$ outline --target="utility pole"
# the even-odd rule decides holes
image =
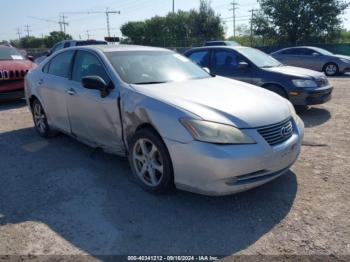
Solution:
[[[30,35],[30,31],[32,30],[28,29],[31,27],[28,25],[29,24],[25,25],[25,29],[26,27],[25,31],[27,32],[27,37],[31,36]]]
[[[85,31],[87,32],[87,40],[91,39],[90,38],[90,35],[89,30]]]
[[[17,28],[17,33],[19,41],[21,40],[21,35],[20,28]]]
[[[172,0],[172,12],[175,13],[175,0]]]
[[[259,11],[255,9],[252,9],[250,10],[251,14],[250,27],[250,44],[252,48],[253,45],[253,26],[254,12]]]
[[[62,29],[63,27],[63,32],[66,33],[66,26],[70,25],[66,22],[66,20],[64,19],[68,18],[67,16],[63,15],[61,16],[60,17],[60,23],[59,21],[61,30],[62,33]]]
[[[236,37],[236,10],[238,9],[237,6],[238,4],[234,1],[229,5],[233,5],[231,6],[233,7],[228,10],[233,12],[233,36]]]
[[[107,28],[108,37],[112,36],[111,35],[110,30],[110,24],[109,15],[112,14],[120,14],[120,11],[109,11],[107,7],[106,10],[105,15],[106,13]]]

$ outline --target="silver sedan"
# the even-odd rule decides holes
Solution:
[[[295,66],[324,72],[328,76],[334,76],[339,74],[343,74],[350,71],[350,56],[338,55],[332,53],[326,50],[320,48],[314,47],[305,46],[296,47],[286,48],[275,52],[271,54],[274,58],[287,65]]]
[[[28,74],[26,78],[26,99],[33,116],[36,129],[41,136],[49,137],[58,131],[65,133],[95,148],[102,148],[104,151],[128,157],[133,173],[142,187],[153,192],[165,192],[174,187],[207,195],[224,195],[240,192],[263,184],[285,174],[297,158],[300,150],[304,126],[290,102],[271,92],[245,83],[225,78],[212,76],[186,58],[169,50],[136,46],[92,46],[71,48],[58,52]]]

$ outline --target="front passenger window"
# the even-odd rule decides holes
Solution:
[[[98,58],[94,55],[88,52],[84,51],[78,51],[76,55],[75,60],[72,77],[72,80],[79,82],[81,82],[82,77],[91,76],[98,76],[102,78],[107,84],[111,81],[110,80],[103,66]]]

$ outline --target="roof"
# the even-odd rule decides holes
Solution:
[[[241,46],[202,46],[204,47],[200,47],[192,48],[185,52],[187,52],[197,50],[216,49],[230,49],[238,51],[242,49],[250,48],[251,47]]]
[[[170,50],[164,48],[152,47],[145,46],[131,45],[91,45],[89,46],[83,46],[84,48],[91,49],[99,50],[105,53],[111,52],[124,51],[169,51],[170,53]]]

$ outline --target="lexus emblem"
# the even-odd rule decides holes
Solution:
[[[292,127],[288,125],[289,126],[286,126],[282,127],[281,132],[281,136],[284,137],[288,137],[292,132]]]

